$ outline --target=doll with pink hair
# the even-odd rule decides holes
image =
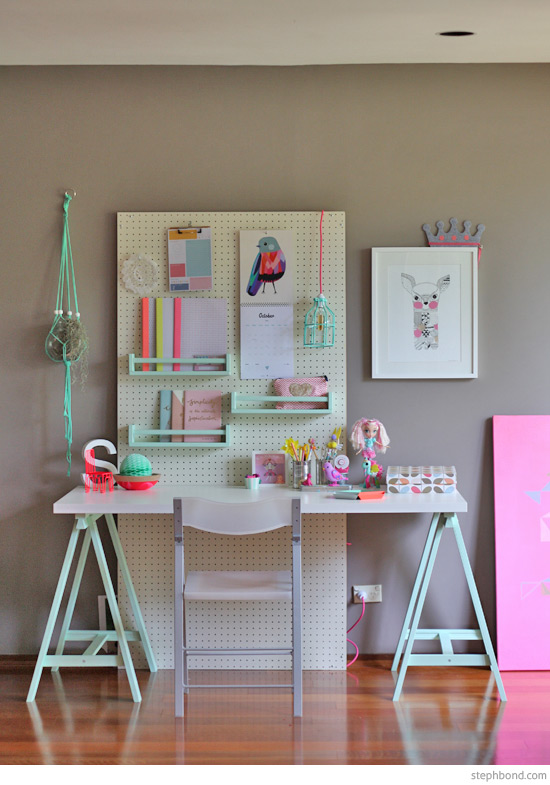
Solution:
[[[365,475],[365,488],[373,486],[380,487],[380,483],[383,467],[376,459],[376,449],[381,453],[385,452],[390,443],[385,427],[379,420],[367,418],[361,418],[354,423],[351,433],[350,439],[357,454],[361,453],[363,457],[363,467]]]

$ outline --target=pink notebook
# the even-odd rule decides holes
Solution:
[[[186,390],[184,396],[184,430],[217,430],[221,428],[221,392],[210,390]],[[196,436],[183,436],[184,441],[199,442],[221,442],[221,435],[200,435]]]

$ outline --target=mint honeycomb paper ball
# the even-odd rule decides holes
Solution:
[[[145,456],[138,454],[133,454],[126,457],[123,461],[120,467],[120,474],[124,476],[148,476],[152,475],[152,466],[149,460]]]

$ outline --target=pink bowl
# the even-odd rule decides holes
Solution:
[[[160,475],[153,475],[145,477],[133,477],[121,475],[115,475],[115,480],[119,486],[127,490],[148,490],[156,484],[160,478]]]

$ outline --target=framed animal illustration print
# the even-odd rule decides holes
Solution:
[[[477,274],[478,268],[477,249],[470,247],[444,248],[405,247],[401,248],[372,248],[372,378],[477,378]]]

